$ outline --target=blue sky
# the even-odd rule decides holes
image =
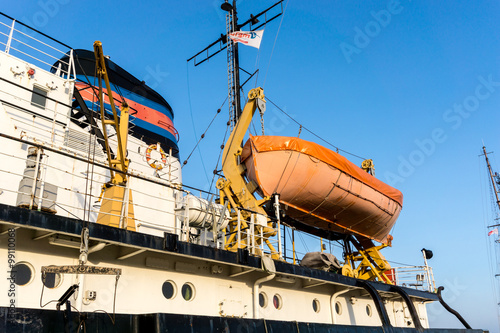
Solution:
[[[266,27],[260,50],[241,47],[241,66],[248,71],[260,70],[257,80],[252,80],[245,91],[257,85],[264,86],[266,96],[314,133],[344,150],[374,160],[377,177],[392,184],[404,193],[404,208],[393,232],[393,247],[383,251],[389,260],[406,264],[422,264],[420,249],[424,247],[434,250],[433,266],[437,285],[445,285],[444,298],[467,319],[473,327],[499,332],[493,285],[488,259],[486,225],[492,224],[485,165],[479,156],[483,142],[492,154],[492,163],[499,171],[500,43],[498,29],[500,6],[498,1],[348,1],[303,1],[291,0],[286,3],[285,16]],[[220,1],[151,1],[146,5],[136,1],[95,1],[41,0],[37,1],[4,1],[1,11],[33,26],[75,48],[91,49],[94,40],[101,40],[105,52],[111,59],[160,92],[173,107],[175,114],[174,124],[180,133],[181,158],[187,157],[227,95],[227,78],[224,52],[196,68],[186,60],[218,37],[225,27],[223,12],[219,8]],[[183,170],[184,184],[208,188],[224,134],[228,115],[226,105]],[[265,118],[266,134],[297,136],[299,128],[269,103]],[[461,327],[459,322],[436,306],[431,306],[428,314],[436,327]],[[245,19],[275,2],[242,0],[238,4],[240,19]],[[300,138],[318,142],[315,137],[303,130]],[[347,155],[357,165],[361,159]],[[258,118],[254,128],[261,133]]]

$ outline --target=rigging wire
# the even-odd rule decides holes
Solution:
[[[308,247],[305,241],[304,240],[304,239],[301,232],[298,233],[299,238],[301,241],[306,251],[306,252],[310,252]]]
[[[216,166],[213,172],[212,180],[210,184],[209,191],[210,192],[212,191],[212,187],[214,183],[215,177],[217,174],[218,167],[219,163],[221,160],[223,150],[224,150],[227,134],[229,130],[230,126],[230,122],[228,120],[225,133],[223,138],[222,143],[220,147],[219,154],[216,164]],[[208,199],[211,193],[207,193],[207,201]]]
[[[290,0],[288,0],[283,11],[283,12],[278,29],[278,30],[275,37],[274,43],[272,48],[270,57],[263,83],[263,89],[264,87],[266,82],[267,76],[270,66],[272,58],[276,44],[278,37],[282,24],[286,11],[289,1]]]
[[[218,115],[221,111],[222,108],[226,102],[228,98],[227,96],[226,98],[219,109],[217,109],[216,113],[210,122],[206,129],[200,137],[198,141],[187,158],[186,159],[181,167],[181,168],[185,166],[188,162],[193,153],[198,147],[202,139],[204,139],[207,132],[215,120]],[[209,183],[209,180],[207,176],[207,180]]]
[[[92,202],[92,188],[94,176],[94,169],[95,165],[92,163],[90,175],[90,193],[88,209],[87,216],[87,220],[83,219],[86,221],[90,221],[91,208]],[[89,134],[89,142],[88,140],[89,148],[88,155],[90,159],[90,151],[93,145],[92,154],[92,158],[95,162],[96,152],[96,144],[93,144],[92,137],[92,129]],[[89,166],[90,160],[87,164],[86,185],[86,198],[87,196],[87,188],[89,180]],[[94,112],[96,94],[92,94],[92,112]],[[94,84],[95,86],[96,74],[98,73],[94,73]],[[106,131],[106,128],[103,128],[103,131]],[[85,209],[87,209],[87,205],[85,205]],[[85,223],[83,227],[86,227]],[[83,237],[82,240],[83,243]]]
[[[85,190],[84,208],[83,217],[83,223],[82,227],[85,228],[87,227],[87,221],[90,221],[91,208],[92,202],[92,180],[90,186],[90,198],[88,198],[89,194],[88,192],[89,190],[88,185],[89,187],[89,172],[91,151],[92,141],[92,133],[93,131],[91,123],[90,127],[89,139],[88,143],[89,145],[87,154],[88,158],[86,173]],[[88,80],[88,84],[90,85],[90,81],[82,67],[78,57],[76,57],[76,61],[84,74],[86,79]],[[97,66],[94,66],[94,85],[95,87],[95,82],[97,78]],[[97,94],[93,94],[92,101],[92,112],[94,112],[94,99]],[[94,167],[92,163],[92,171],[90,175],[91,179],[93,179]],[[92,158],[95,160],[95,151],[96,147],[94,146]],[[87,207],[87,197],[89,202]],[[107,130],[104,127],[103,131]]]
[[[321,137],[310,130],[302,124],[297,121],[282,109],[276,104],[267,96],[266,97],[267,101],[268,101],[280,111],[288,117],[294,122],[308,132],[325,143],[334,148],[338,151],[340,151],[357,158],[365,160],[366,158],[360,156],[349,152],[338,147],[327,141]]]
[[[190,90],[189,71],[189,66],[187,62],[186,64],[187,84],[189,108],[190,112],[191,120],[195,137],[197,137],[196,130],[193,113],[192,109],[191,96]],[[202,154],[201,153],[200,149],[198,148],[198,150],[200,157],[201,162],[207,182],[208,183],[209,182],[209,178],[206,169]],[[194,148],[198,147],[199,142],[198,142]],[[187,159],[186,159],[184,164],[186,164],[189,158]],[[193,152],[191,152],[190,157],[192,153]],[[181,168],[182,170],[182,165]]]
[[[258,78],[260,72],[259,68],[261,55],[261,49],[259,48],[257,52],[257,53],[254,66],[254,73],[255,71],[257,72],[255,76],[254,88],[258,87],[257,86]]]
[[[396,264],[402,266],[415,266],[413,265],[404,263],[388,260],[386,258],[387,262],[394,264]]]
[[[290,228],[286,228],[286,235],[288,235],[288,237],[290,244],[294,244],[293,243],[293,239],[291,234],[292,232],[292,228],[288,227]],[[296,256],[296,254],[293,249],[293,245],[290,247],[292,248],[287,249],[287,252],[291,252],[291,254],[290,258],[293,260]],[[285,256],[286,258],[286,253]]]

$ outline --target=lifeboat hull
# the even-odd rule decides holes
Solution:
[[[402,196],[401,192],[380,181],[335,152],[314,143],[291,137],[263,136],[251,136],[244,147],[242,159],[247,169],[247,179],[257,182],[262,196],[268,196],[277,193],[286,213],[291,217],[303,223],[317,228],[340,233],[357,235],[369,238],[385,244],[389,234],[397,219],[402,208]]]

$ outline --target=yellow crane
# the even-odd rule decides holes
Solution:
[[[259,201],[253,194],[257,188],[257,184],[246,181],[244,174],[246,170],[244,164],[240,163],[240,158],[242,151],[241,144],[257,108],[261,113],[265,112],[265,96],[262,88],[254,88],[248,94],[248,101],[225,146],[222,157],[222,170],[225,178],[217,180],[217,187],[220,191],[220,203],[224,205],[226,200],[233,211],[232,219],[228,226],[229,235],[226,241],[226,250],[235,251],[239,248],[246,248],[254,250],[256,254],[261,254],[259,247],[264,242],[268,247],[274,259],[280,257],[268,238],[277,234],[267,214],[261,206],[269,200],[268,196]],[[248,230],[251,232],[240,232]]]
[[[127,172],[130,160],[126,157],[127,147],[129,115],[129,107],[125,101],[122,102],[120,109],[120,114],[117,113],[107,71],[101,42],[97,40],[94,44],[94,53],[96,61],[96,69],[99,87],[99,93],[100,113],[108,163],[110,167],[110,181],[103,186],[101,197],[102,202],[97,220],[97,223],[135,231],[136,230],[131,192],[127,185],[128,179]],[[113,128],[117,139],[117,156],[114,155],[110,146],[107,128],[108,126]],[[107,119],[104,105],[106,97],[103,91],[102,80],[105,83],[108,101],[111,107],[113,115],[112,119]]]

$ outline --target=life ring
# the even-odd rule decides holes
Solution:
[[[167,157],[160,145],[155,144],[151,144],[146,150],[146,154],[145,154],[148,165],[157,170],[159,170],[163,169],[163,165],[167,165]],[[158,163],[158,160],[154,159],[151,158],[151,154],[153,150],[158,151],[161,155],[161,163]]]

